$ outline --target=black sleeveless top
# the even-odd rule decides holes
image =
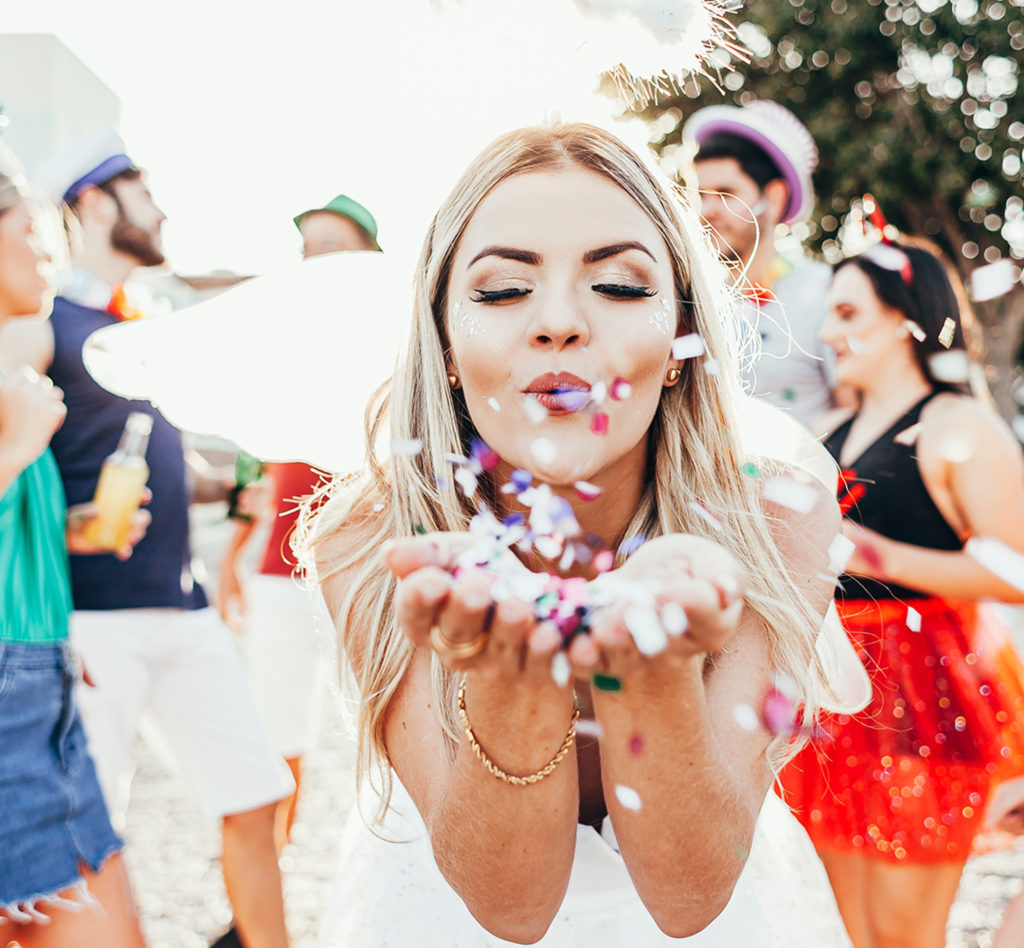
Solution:
[[[192,575],[188,513],[189,491],[180,432],[149,402],[124,399],[98,386],[83,365],[82,348],[89,334],[116,321],[109,314],[56,297],[51,316],[55,354],[48,374],[63,391],[68,416],[51,441],[69,505],[91,501],[105,457],[115,450],[128,415],[134,411],[146,412],[154,419],[146,456],[152,500],[147,508],[153,518],[147,532],[128,560],[123,561],[110,554],[70,556],[73,602],[76,610],[101,610],[160,607],[198,609],[208,605],[203,589]]]
[[[963,548],[961,540],[949,525],[927,492],[918,467],[916,451],[916,433],[907,430],[917,425],[925,405],[938,393],[933,391],[902,415],[847,468],[842,468],[838,498],[844,516],[895,541],[938,550],[954,551]],[[843,574],[836,592],[836,599],[919,599],[928,596],[923,592],[869,578]],[[840,456],[856,414],[830,434],[823,444],[841,467]]]

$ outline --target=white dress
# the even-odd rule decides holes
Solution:
[[[828,880],[804,830],[774,793],[769,794],[761,811],[750,855],[726,910],[701,933],[684,939],[670,938],[657,928],[635,891],[606,819],[603,835],[586,826],[578,826],[574,861],[566,897],[547,934],[537,944],[543,948],[654,948],[671,945],[710,948],[850,948]],[[404,788],[395,778],[392,804],[378,838],[365,826],[357,810],[351,814],[342,841],[339,868],[330,902],[321,922],[317,948],[489,948],[513,944],[488,933],[475,920],[436,866],[423,822]]]

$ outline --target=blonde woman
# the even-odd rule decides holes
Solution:
[[[826,884],[784,816],[770,805],[769,838],[754,830],[777,768],[791,751],[788,736],[758,724],[758,713],[780,674],[792,682],[807,719],[813,716],[818,676],[814,642],[833,591],[826,548],[839,530],[839,513],[827,489],[810,487],[810,514],[761,498],[762,475],[737,449],[734,366],[699,235],[678,202],[621,141],[590,125],[562,125],[515,131],[495,141],[474,161],[433,221],[418,266],[409,346],[371,424],[370,444],[390,425],[391,457],[371,456],[365,475],[339,483],[308,527],[308,543],[357,689],[360,764],[377,835],[355,820],[347,832],[338,902],[321,928],[324,944],[503,945],[661,945],[846,945]],[[784,877],[771,877],[787,852],[795,855]]]

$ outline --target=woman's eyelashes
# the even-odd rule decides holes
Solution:
[[[649,286],[617,283],[597,283],[591,285],[591,290],[603,296],[614,299],[629,300],[650,298],[656,295],[656,291]],[[529,288],[518,287],[496,290],[476,289],[470,297],[472,302],[488,304],[501,303],[523,298],[531,294],[533,290]]]

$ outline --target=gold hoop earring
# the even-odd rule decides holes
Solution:
[[[457,375],[453,373],[448,373],[447,377],[448,383],[451,389],[457,389],[459,380]]]
[[[681,370],[674,367],[669,369],[666,378],[666,385],[674,385],[679,379],[681,375]]]

